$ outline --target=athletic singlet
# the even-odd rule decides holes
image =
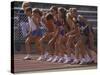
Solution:
[[[37,28],[37,27],[33,21],[31,17],[28,17],[29,25],[31,29],[31,31],[35,31]]]
[[[58,20],[57,20],[53,23],[55,24],[58,29],[59,27],[60,32],[59,30],[59,34],[64,35],[64,28],[63,24],[64,26],[63,22],[61,22]]]
[[[92,28],[91,27],[89,31],[89,26],[88,26],[83,30],[82,31],[82,27],[85,27],[87,25],[82,21],[78,21],[78,23],[80,27],[80,31],[87,36],[88,36],[88,35],[90,31],[93,32]]]

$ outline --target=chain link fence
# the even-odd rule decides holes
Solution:
[[[15,51],[20,51],[23,44],[24,44],[25,38],[25,37],[22,31],[22,26],[28,24],[28,20],[26,16],[23,12],[23,11],[18,9],[14,9],[14,19],[13,17],[14,21],[14,42],[15,50],[13,51],[17,52]]]

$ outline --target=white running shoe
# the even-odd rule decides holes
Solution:
[[[71,60],[70,56],[69,58],[68,56],[63,63],[68,64]]]
[[[71,62],[71,57],[69,57],[66,55],[64,55],[64,62],[63,63],[67,64],[70,60]]]
[[[42,55],[36,60],[39,61],[40,61],[44,59],[43,55]]]
[[[49,56],[49,57],[46,61],[50,62],[51,60],[52,62],[53,56]]]
[[[64,58],[62,57],[60,57],[57,62],[60,63],[62,62]]]
[[[85,57],[86,63],[90,63],[91,62],[91,58],[87,55],[85,55]]]
[[[29,53],[28,55],[24,57],[24,60],[32,60],[32,57]]]
[[[58,56],[54,56],[54,57],[51,62],[53,63],[57,61],[58,60]]]
[[[82,65],[82,64],[86,64],[86,59],[83,58],[81,59],[79,64]]]
[[[75,59],[75,55],[73,54],[71,54],[71,59],[74,60]]]
[[[79,62],[79,60],[75,58],[71,64],[78,64]]]

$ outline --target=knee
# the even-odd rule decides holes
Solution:
[[[30,44],[30,38],[28,38],[25,40],[25,44]]]

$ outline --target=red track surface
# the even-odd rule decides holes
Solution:
[[[15,54],[14,57],[14,69],[15,67],[14,72],[20,72],[33,71],[47,70],[54,69],[69,69],[73,68],[86,67],[94,67],[92,66],[96,67],[96,64],[80,65],[74,65],[66,64],[58,63],[54,63],[43,61],[36,61],[36,60],[38,57],[38,55],[33,55],[33,60],[23,60],[23,59],[25,55],[26,54]]]

